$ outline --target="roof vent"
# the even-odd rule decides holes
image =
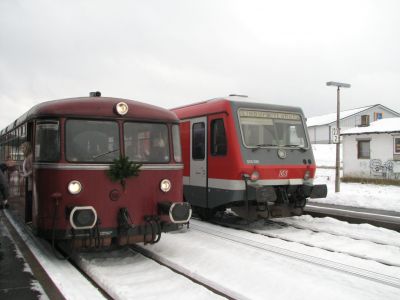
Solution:
[[[101,92],[100,91],[96,91],[94,92],[90,92],[89,96],[92,97],[101,97]]]
[[[248,98],[248,96],[247,95],[233,94],[229,94],[229,97],[239,97]]]

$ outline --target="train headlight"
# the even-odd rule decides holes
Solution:
[[[260,176],[259,172],[257,171],[253,171],[250,177],[250,180],[253,181],[253,182],[258,180]]]
[[[79,194],[82,190],[82,186],[80,182],[76,180],[72,180],[68,185],[68,190],[70,194],[74,195]]]
[[[286,158],[287,154],[286,150],[282,149],[278,149],[277,153],[278,157],[282,159]]]
[[[166,192],[170,191],[172,185],[171,184],[170,180],[166,179],[163,179],[160,184],[160,188],[163,192],[167,193]]]
[[[310,170],[306,170],[304,174],[304,180],[308,180],[311,176],[311,174]]]
[[[116,104],[115,109],[118,114],[122,116],[126,114],[127,113],[129,109],[128,105],[124,102],[120,102]]]

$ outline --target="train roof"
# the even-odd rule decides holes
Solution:
[[[218,113],[227,111],[228,106],[236,108],[244,107],[249,108],[268,110],[288,112],[293,112],[303,114],[301,107],[279,105],[266,103],[258,100],[241,96],[230,96],[228,97],[222,97],[216,98],[183,106],[171,109],[173,111],[177,114],[180,119],[186,119],[197,115],[200,116],[200,115]]]
[[[55,117],[66,116],[64,117],[101,118],[109,118],[126,119],[145,120],[165,122],[178,122],[178,119],[174,113],[166,109],[137,101],[127,99],[107,97],[77,97],[43,102],[36,105],[31,108],[24,114],[17,119],[11,124],[1,131],[1,135],[5,133],[25,122],[29,120],[37,118]],[[126,115],[122,116],[116,114],[114,109],[116,104],[120,102],[124,102],[128,105],[129,109]]]

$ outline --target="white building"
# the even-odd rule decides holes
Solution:
[[[400,117],[400,114],[380,104],[367,106],[350,110],[341,111],[340,116],[340,123],[341,131],[360,126],[366,126],[371,122],[381,119],[388,118]],[[332,113],[330,114],[313,117],[307,119],[307,126],[310,139],[312,144],[328,144],[332,143],[332,139],[331,132],[332,128],[336,128],[336,113]]]
[[[372,122],[368,127],[357,127],[343,131],[341,135],[343,139],[343,177],[360,178],[389,179],[393,179],[400,180],[400,118],[388,118]]]

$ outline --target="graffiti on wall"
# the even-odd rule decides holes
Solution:
[[[379,177],[387,179],[400,179],[400,163],[392,160],[388,160],[384,162],[383,163],[381,159],[371,159],[370,162],[370,172],[372,176]]]

